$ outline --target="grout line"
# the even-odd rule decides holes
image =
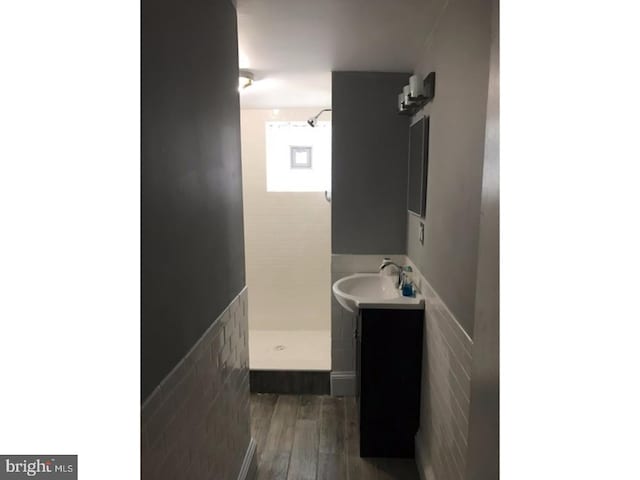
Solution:
[[[446,398],[444,398],[445,394],[440,388],[434,389],[434,394],[433,399],[437,400],[437,402],[443,411],[448,411],[453,419],[451,423],[457,430],[465,442],[465,447],[467,444],[467,439],[462,427],[459,424],[458,419],[461,417],[455,413],[455,411],[451,405],[451,402],[447,402]],[[465,420],[465,427],[464,429],[468,430],[468,424]]]
[[[444,324],[443,329],[449,332],[447,336],[453,338],[463,352],[464,355],[468,357],[471,362],[472,358],[472,352],[471,352],[473,344],[465,341],[467,338],[466,336],[464,340],[461,337],[459,329],[458,331],[453,323],[457,323],[456,318],[449,319],[447,311],[438,312],[438,321]]]
[[[470,382],[470,376],[471,372],[467,372],[467,369],[462,363],[458,357],[456,350],[451,346],[444,333],[445,332],[441,332],[442,342],[445,344],[452,355],[451,355],[462,370],[466,377]],[[438,326],[441,331],[443,329]]]

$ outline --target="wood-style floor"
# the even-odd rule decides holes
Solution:
[[[341,397],[301,395],[251,394],[251,420],[252,434],[257,443],[258,480],[389,480],[393,479],[410,480],[420,480],[413,459],[367,459],[359,457],[359,434],[356,416],[356,405],[354,397]]]

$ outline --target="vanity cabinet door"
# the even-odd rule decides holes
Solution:
[[[414,438],[419,426],[422,353],[422,341],[424,314],[423,310],[401,310],[367,309],[360,312],[358,323],[358,331],[356,347],[356,361],[360,440],[360,456],[365,457],[414,457]]]

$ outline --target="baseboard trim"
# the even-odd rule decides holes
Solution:
[[[331,373],[331,396],[356,396],[356,372],[352,371],[336,371]]]
[[[238,480],[254,480],[256,472],[257,462],[256,456],[255,454],[257,445],[254,439],[252,437],[245,453],[245,454],[238,477]]]

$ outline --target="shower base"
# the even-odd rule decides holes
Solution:
[[[302,330],[298,331],[280,330],[249,330],[249,356],[250,370],[263,370],[310,371],[331,371],[331,335],[329,330]]]

